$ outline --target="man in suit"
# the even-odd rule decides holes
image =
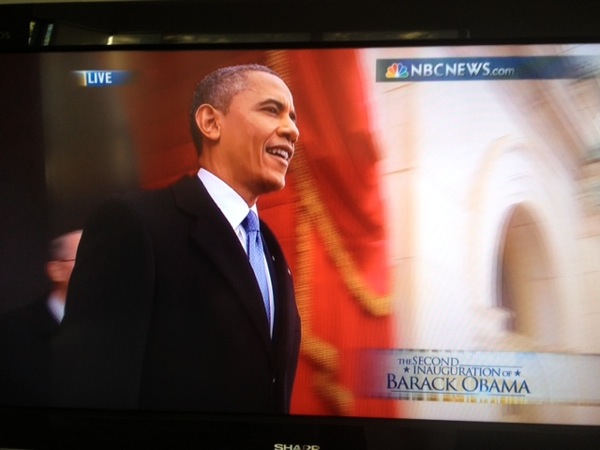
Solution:
[[[46,269],[47,276],[51,283],[51,291],[33,302],[19,307],[3,314],[0,318],[0,405],[37,406],[48,406],[50,399],[50,377],[51,339],[57,331],[63,316],[69,280],[73,269],[77,248],[82,232],[78,230],[59,236],[51,241]]]
[[[124,196],[105,205],[85,227],[71,283],[64,322],[55,342],[55,403],[60,406],[120,409],[183,410],[211,412],[288,413],[300,342],[300,327],[291,274],[277,240],[264,223],[260,224],[263,248],[260,258],[261,283],[246,254],[253,245],[246,240],[254,231],[245,229],[247,214],[257,214],[256,201],[261,194],[284,188],[287,169],[298,137],[292,94],[282,80],[264,65],[232,66],[215,71],[200,82],[193,97],[190,117],[192,132],[198,152],[200,169],[197,176],[186,177],[167,189]]]

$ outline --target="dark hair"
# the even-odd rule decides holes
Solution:
[[[279,77],[279,75],[271,69],[265,66],[257,64],[249,64],[245,65],[240,65],[224,67],[216,70],[204,77],[198,84],[194,92],[190,108],[190,124],[192,137],[199,156],[202,150],[202,136],[196,123],[195,116],[197,109],[204,104],[208,104],[220,111],[227,113],[233,98],[239,92],[247,87],[248,81],[247,74],[250,72],[264,72]]]

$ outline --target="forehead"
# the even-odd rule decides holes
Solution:
[[[265,72],[253,71],[246,74],[246,85],[244,89],[239,92],[234,96],[233,100],[241,99],[261,101],[269,99],[273,99],[293,108],[293,98],[291,93],[285,82],[275,75]]]

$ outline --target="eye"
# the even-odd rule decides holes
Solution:
[[[279,111],[277,107],[273,106],[268,106],[264,108],[264,111],[269,112],[267,113],[273,114],[275,115],[279,113]]]

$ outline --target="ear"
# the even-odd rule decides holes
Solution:
[[[220,138],[220,125],[221,113],[212,106],[208,104],[203,104],[196,110],[195,117],[196,125],[204,137],[209,140],[216,141]]]

